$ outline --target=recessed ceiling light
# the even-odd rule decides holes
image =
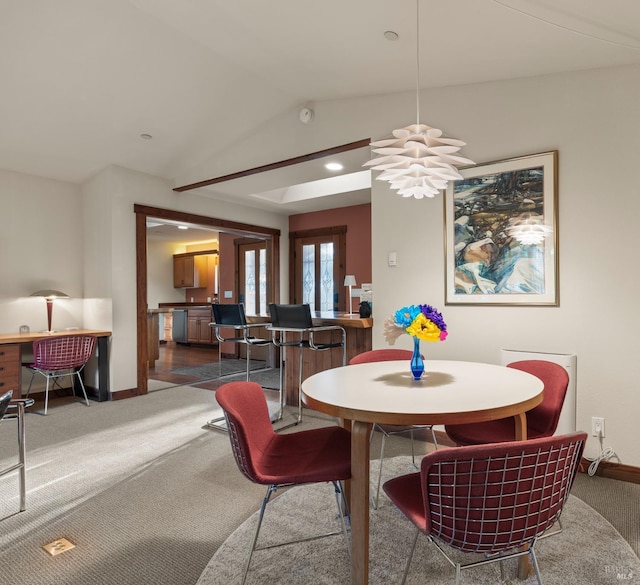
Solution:
[[[140,138],[142,138],[144,140],[150,140],[153,138],[152,135],[151,135],[147,133],[142,133],[141,135],[140,133]]]
[[[187,230],[189,229],[188,226],[184,225],[180,225],[179,224],[178,229],[183,230]]]
[[[389,40],[390,41],[396,41],[399,37],[398,33],[397,33],[393,31],[385,31],[384,34],[385,39]]]
[[[339,171],[343,169],[344,168],[342,164],[340,163],[335,162],[325,163],[325,167],[327,170],[334,171]]]

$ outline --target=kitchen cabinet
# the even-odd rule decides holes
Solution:
[[[207,255],[186,253],[184,254],[178,254],[173,256],[174,268],[174,288],[202,288],[207,286],[207,272],[208,268]]]
[[[209,325],[212,321],[212,312],[210,308],[200,307],[196,308],[189,308],[187,318],[187,343],[213,344],[213,336],[212,329]]]

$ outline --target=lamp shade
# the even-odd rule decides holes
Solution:
[[[356,284],[356,280],[354,275],[345,275],[344,284],[344,286],[355,286]]]
[[[30,296],[49,298],[53,299],[56,298],[69,298],[69,295],[61,291],[50,289],[44,289],[30,294]]]

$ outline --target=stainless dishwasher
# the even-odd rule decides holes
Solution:
[[[172,337],[174,342],[184,344],[188,343],[187,339],[187,321],[188,311],[184,309],[174,309],[172,313],[173,324],[172,329]]]

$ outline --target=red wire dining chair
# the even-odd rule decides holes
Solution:
[[[347,530],[343,509],[344,500],[339,482],[351,478],[350,432],[337,425],[285,434],[276,433],[272,425],[265,396],[262,387],[255,382],[239,381],[226,383],[216,390],[215,398],[225,413],[231,446],[238,468],[251,482],[268,486],[259,511],[259,517],[241,582],[245,583],[254,550],[260,550],[256,546],[266,507],[272,495],[280,488],[313,483],[329,482],[333,484],[339,515],[341,519],[341,531],[345,538],[349,550]],[[341,532],[333,532],[316,537],[335,535]],[[275,546],[283,546],[297,541],[289,541]]]
[[[536,407],[526,413],[528,439],[551,436],[556,432],[569,381],[568,373],[561,365],[544,360],[525,360],[510,363],[507,367],[521,370],[534,375],[544,383],[543,401]],[[474,445],[497,442],[515,441],[515,424],[513,416],[505,419],[476,423],[445,425],[445,430],[448,436],[458,445]]]
[[[401,583],[406,580],[418,536],[422,531],[456,569],[456,584],[459,583],[461,570],[511,557],[530,556],[539,585],[541,578],[534,548],[535,543],[559,518],[567,499],[577,470],[587,437],[585,432],[554,437],[443,449],[429,453],[422,459],[420,472],[393,478],[384,484],[383,489],[398,508],[418,528]],[[443,544],[463,552],[483,554],[482,559],[463,564],[450,558]],[[501,575],[504,580],[502,563]]]
[[[93,354],[97,338],[93,335],[69,335],[50,337],[37,340],[33,343],[33,356],[34,362],[28,366],[32,371],[32,375],[27,393],[29,395],[35,375],[41,373],[46,379],[44,416],[47,414],[50,380],[54,380],[54,386],[60,378],[77,376],[87,406],[90,406],[81,374],[82,370]],[[72,383],[72,390],[75,397],[75,388]]]
[[[410,434],[412,461],[417,470],[415,458],[414,431],[423,429],[430,431],[433,443],[436,449],[438,448],[436,436],[432,425],[400,425],[382,424],[374,423],[372,429],[370,442],[373,438],[375,431],[379,431],[382,435],[379,459],[380,463],[379,466],[376,491],[375,496],[372,500],[373,509],[377,509],[378,505],[386,438],[392,436],[400,434]],[[409,350],[394,348],[385,348],[363,352],[350,359],[349,365],[376,362],[402,360],[411,360],[413,352]]]

